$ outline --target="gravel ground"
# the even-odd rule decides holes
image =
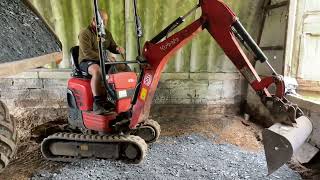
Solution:
[[[27,7],[21,0],[0,0],[0,63],[8,62],[38,56],[54,52],[61,51],[60,47],[59,42],[52,33],[45,25],[43,21],[38,17],[30,10]]]
[[[31,178],[34,180],[55,179],[53,180],[65,179],[74,180],[99,179],[260,179],[272,179],[277,180],[288,179],[292,180],[301,179],[300,175],[285,166],[270,176],[266,176],[267,172],[265,158],[263,153],[254,153],[242,150],[233,145],[227,144],[214,144],[212,139],[205,138],[195,134],[179,137],[163,137],[156,143],[150,146],[148,154],[144,162],[138,165],[126,164],[117,161],[95,160],[84,160],[68,164],[63,168],[55,172],[38,172]]]

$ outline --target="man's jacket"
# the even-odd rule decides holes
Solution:
[[[99,61],[99,57],[98,44],[97,37],[95,29],[90,26],[89,27],[82,30],[81,31],[79,35],[79,48],[80,46],[79,55],[79,63],[84,60],[94,60]],[[117,45],[114,40],[111,33],[107,30],[106,29],[106,34],[104,44],[104,48],[115,54],[118,54],[117,50],[116,50],[118,46]]]

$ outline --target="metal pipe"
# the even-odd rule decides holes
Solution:
[[[102,18],[101,18],[98,7],[98,1],[96,0],[94,0],[94,9],[96,24],[96,29],[98,37],[99,53],[100,63],[101,75],[103,83],[103,84],[105,87],[106,92],[108,93],[113,100],[116,100],[116,96],[112,89],[111,88],[107,83],[106,74],[106,69],[104,65],[102,65],[106,63],[105,62],[107,56],[106,51],[103,50],[103,38],[105,35],[105,29]]]
[[[175,20],[168,26],[157,35],[150,41],[153,45],[154,44],[158,43],[162,39],[168,35],[169,33],[175,29],[184,22],[186,17],[187,17],[199,7],[200,7],[200,4],[197,4],[196,6],[189,11],[183,16],[181,16]]]
[[[136,0],[134,0],[134,12],[135,20],[136,28],[137,42],[137,46],[138,56],[141,56],[141,45],[140,38],[142,37],[143,33],[141,23],[140,17],[138,16],[137,9],[137,4]]]
[[[122,61],[118,62],[106,62],[105,65],[110,65],[125,64],[138,64],[141,62],[135,61]]]
[[[268,59],[264,53],[263,52],[250,35],[243,26],[239,20],[236,20],[233,24],[232,26],[236,31],[238,34],[243,40],[250,48],[255,55],[257,60],[258,60],[263,63],[268,60]]]
[[[273,73],[273,75],[278,75],[278,74],[275,70],[271,65],[268,60],[266,61],[265,61],[267,65],[271,70]]]

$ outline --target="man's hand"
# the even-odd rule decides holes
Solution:
[[[118,53],[123,54],[125,53],[125,49],[121,47],[117,47],[116,49]]]
[[[112,53],[108,53],[108,61],[112,62],[116,62],[116,55]]]

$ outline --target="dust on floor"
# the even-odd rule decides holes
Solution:
[[[162,136],[179,136],[186,135],[194,133],[200,134],[208,137],[217,136],[215,139],[215,143],[229,143],[237,146],[245,150],[257,152],[263,149],[261,141],[261,133],[262,127],[259,126],[238,116],[233,115],[211,114],[194,114],[196,115],[191,114],[187,116],[183,115],[178,116],[171,114],[172,115],[158,116],[152,117],[161,124],[162,130],[161,132]],[[185,116],[183,118],[180,116]]]

